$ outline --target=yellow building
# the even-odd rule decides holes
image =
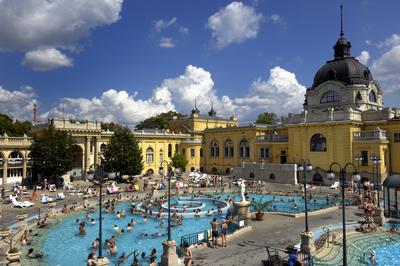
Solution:
[[[306,91],[303,112],[299,114],[289,114],[276,125],[265,125],[257,124],[239,125],[235,116],[228,119],[218,117],[213,108],[205,115],[195,106],[190,115],[182,118],[175,117],[169,122],[170,130],[138,130],[133,133],[138,138],[144,161],[144,173],[156,173],[163,159],[169,161],[174,154],[179,152],[185,155],[189,162],[185,171],[197,169],[204,172],[224,174],[231,173],[232,168],[241,168],[258,169],[259,175],[249,169],[247,178],[261,178],[276,182],[286,182],[290,179],[296,179],[297,164],[307,159],[313,166],[313,170],[309,178],[316,183],[330,184],[334,181],[326,178],[332,162],[337,162],[343,165],[354,163],[357,169],[348,168],[348,172],[359,171],[363,177],[371,179],[377,176],[380,183],[389,175],[400,174],[400,110],[393,108],[384,108],[382,98],[383,90],[374,79],[370,70],[351,55],[350,51],[351,43],[341,34],[334,47],[334,58],[328,61],[316,72],[313,83]],[[75,176],[84,176],[89,169],[100,162],[102,147],[108,143],[113,133],[101,130],[101,123],[88,121],[82,122],[59,119],[54,119],[50,121],[57,129],[66,131],[73,136],[77,144],[77,156],[75,168],[68,174]],[[32,140],[26,137],[9,139],[0,137],[0,168],[3,174],[3,183],[15,176],[23,178],[28,175],[29,146]]]

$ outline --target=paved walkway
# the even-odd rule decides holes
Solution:
[[[224,266],[229,265],[233,266],[254,265],[262,265],[261,260],[267,258],[266,246],[281,248],[285,248],[286,246],[300,242],[300,234],[304,229],[304,218],[294,218],[272,214],[264,215],[264,222],[252,221],[253,230],[242,235],[228,242],[228,247],[208,248],[193,250],[194,258],[194,265],[203,265]],[[328,213],[309,217],[309,223],[310,229],[316,228],[328,225],[340,224],[342,217],[342,210],[338,209]],[[352,207],[347,207],[346,219],[348,222],[361,220],[362,211]]]

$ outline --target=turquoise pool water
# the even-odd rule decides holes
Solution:
[[[88,254],[91,252],[91,243],[98,237],[98,212],[91,213],[91,217],[96,219],[96,225],[91,225],[90,220],[86,220],[84,213],[76,214],[61,223],[50,230],[41,243],[41,249],[50,255],[43,260],[49,265],[85,265]],[[149,254],[154,247],[157,251],[157,260],[160,260],[162,249],[162,241],[166,239],[167,225],[166,214],[164,220],[164,227],[160,227],[160,222],[153,218],[149,218],[146,223],[141,216],[137,214],[130,214],[129,210],[130,206],[130,202],[119,204],[116,210],[126,209],[126,217],[119,219],[113,214],[104,213],[103,228],[103,242],[116,233],[112,230],[114,225],[118,225],[121,229],[125,228],[132,218],[137,222],[133,231],[127,232],[121,237],[117,237],[116,244],[118,250],[118,254],[113,256],[108,255],[106,249],[103,250],[103,254],[108,256],[112,265],[116,264],[120,255],[124,252],[128,254],[135,250]],[[213,217],[187,218],[183,219],[183,225],[172,228],[172,237],[179,245],[182,236],[210,229],[210,221],[214,216],[221,221],[225,215],[225,211],[222,215],[214,214]],[[304,211],[304,201],[299,196],[275,196],[276,201],[269,207],[269,211],[285,212],[296,213]],[[310,199],[309,210],[318,210],[339,203],[331,199],[328,205],[325,198]],[[268,195],[249,194],[249,200],[254,200],[273,201],[274,196]],[[86,222],[86,235],[82,236],[79,235],[79,225],[75,223],[76,218]],[[240,196],[236,194],[213,194],[214,197],[219,197],[222,201],[229,196],[236,200],[240,200]],[[142,237],[140,233],[146,233],[150,235],[159,232],[166,234],[161,237]],[[199,201],[207,205],[202,210],[208,210],[212,208],[217,209],[217,207],[210,205],[209,201],[202,201],[196,198],[195,201]],[[131,265],[133,257],[130,257],[123,265]],[[144,265],[148,265],[148,258],[140,261]],[[287,202],[290,198],[294,202]]]

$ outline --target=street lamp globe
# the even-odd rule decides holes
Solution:
[[[327,178],[330,179],[334,179],[335,177],[335,173],[333,171],[329,171],[327,174]]]
[[[356,171],[354,174],[353,172],[352,178],[353,182],[360,182],[361,181],[361,177]]]
[[[178,168],[175,168],[174,171],[176,175],[179,175],[181,172],[182,171]]]
[[[87,180],[91,182],[92,181],[94,180],[94,173],[90,172],[87,174]]]
[[[304,169],[302,165],[299,165],[297,169],[298,169],[298,171],[302,172]]]
[[[309,171],[312,171],[313,168],[311,164],[308,164],[306,168],[308,172]]]

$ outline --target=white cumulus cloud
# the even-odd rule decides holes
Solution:
[[[6,114],[14,119],[23,120],[30,120],[31,118],[32,110],[34,102],[36,102],[35,97],[35,93],[33,89],[29,86],[24,87],[19,90],[8,90],[1,86],[0,87],[0,107],[1,113]]]
[[[26,52],[45,48],[66,49],[75,50],[81,47],[80,41],[90,35],[90,31],[98,27],[111,24],[119,20],[122,6],[123,0],[99,0],[93,1],[71,0],[3,0],[0,3],[0,51],[19,51]]]
[[[23,60],[22,64],[27,66],[31,68],[36,71],[46,71],[56,69],[62,67],[69,67],[73,66],[73,61],[64,54],[58,50],[54,48],[49,48],[45,49],[40,49],[32,51],[27,52]]]
[[[371,69],[374,76],[381,84],[387,94],[394,93],[400,93],[400,87],[399,85],[400,81],[400,75],[399,77],[400,69],[400,35],[394,33],[392,36],[379,43],[377,47],[383,48],[384,50],[383,54],[378,58],[372,62]]]
[[[159,46],[163,48],[174,48],[176,46],[175,42],[172,38],[166,37],[162,37],[159,42]]]
[[[290,112],[294,113],[302,111],[302,106],[304,99],[304,95],[306,91],[306,87],[300,84],[297,80],[295,74],[284,69],[278,66],[276,66],[270,70],[269,76],[267,80],[258,79],[252,83],[246,96],[242,98],[236,98],[233,103],[247,110],[244,116],[247,119],[253,119],[258,113],[267,111],[269,112],[273,112],[281,116],[287,115]]]
[[[212,30],[212,38],[218,48],[223,48],[232,43],[240,43],[246,41],[244,40],[255,38],[260,30],[260,26],[263,16],[255,11],[253,7],[244,5],[242,2],[233,2],[221,9],[216,13],[209,17],[206,27]]]
[[[370,58],[370,55],[368,51],[362,51],[359,56],[358,56],[355,58],[361,62],[359,63],[366,65],[368,62]]]
[[[188,65],[183,73],[177,77],[165,79],[154,89],[150,98],[146,99],[138,99],[136,92],[132,95],[123,90],[119,91],[111,89],[104,92],[101,96],[90,99],[82,98],[65,98],[56,106],[42,115],[42,118],[57,117],[63,116],[78,119],[96,120],[109,122],[111,121],[133,125],[153,115],[172,110],[188,114],[193,107],[195,100],[202,114],[206,114],[210,109],[211,101],[218,116],[228,117],[235,113],[241,121],[253,121],[259,113],[267,111],[274,112],[279,115],[285,115],[289,112],[297,112],[301,110],[306,88],[299,83],[294,74],[278,66],[270,70],[269,76],[266,80],[258,79],[252,83],[243,97],[233,98],[226,95],[218,95],[211,73],[200,67]]]

